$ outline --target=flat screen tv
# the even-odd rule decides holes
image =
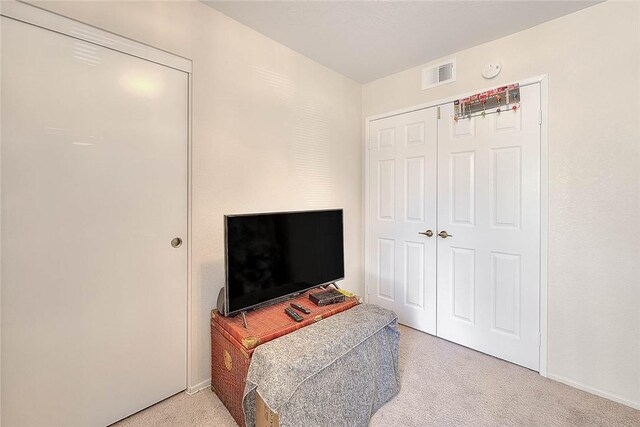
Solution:
[[[309,289],[334,282],[344,278],[343,222],[343,210],[328,210],[232,215],[225,215],[225,265],[226,269],[225,298],[225,314],[230,315],[266,304],[275,300],[305,291]]]

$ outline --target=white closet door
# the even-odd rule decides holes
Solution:
[[[438,336],[535,370],[539,369],[539,273],[540,251],[540,89],[538,84],[521,88],[522,107],[515,112],[511,111],[454,122],[452,103],[442,107],[439,124],[438,161],[438,232],[446,231],[451,237],[438,239]]]
[[[369,204],[367,210],[369,229],[367,254],[368,258],[367,285],[368,301],[395,311],[403,324],[434,334],[436,328],[435,247],[437,238],[421,234],[428,230],[435,231],[436,223],[436,175],[437,111],[435,107],[371,122],[369,132],[369,163],[368,168]]]
[[[26,426],[105,426],[186,388],[186,295],[187,261],[186,244],[174,249],[170,243],[175,236],[187,239],[187,74],[122,53],[2,17],[2,156],[1,161],[2,327],[2,424]]]

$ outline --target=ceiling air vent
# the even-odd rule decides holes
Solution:
[[[427,89],[444,84],[456,81],[456,63],[455,59],[451,59],[444,62],[422,68],[422,90]]]

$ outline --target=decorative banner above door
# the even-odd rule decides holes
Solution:
[[[497,114],[510,110],[515,112],[520,106],[520,91],[519,84],[516,83],[479,93],[462,99],[454,101],[454,120],[457,121],[461,119],[487,115],[490,114]]]

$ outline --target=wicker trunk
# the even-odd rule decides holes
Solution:
[[[352,307],[359,303],[355,297],[346,298],[345,302],[319,307],[313,304],[306,293],[293,299],[247,313],[248,328],[244,329],[241,317],[223,317],[214,309],[211,315],[211,336],[212,388],[240,426],[245,426],[242,404],[242,399],[247,375],[252,353],[257,346]],[[283,311],[292,302],[296,302],[310,309],[311,313],[307,315],[300,313],[305,319],[300,322],[296,322]]]

